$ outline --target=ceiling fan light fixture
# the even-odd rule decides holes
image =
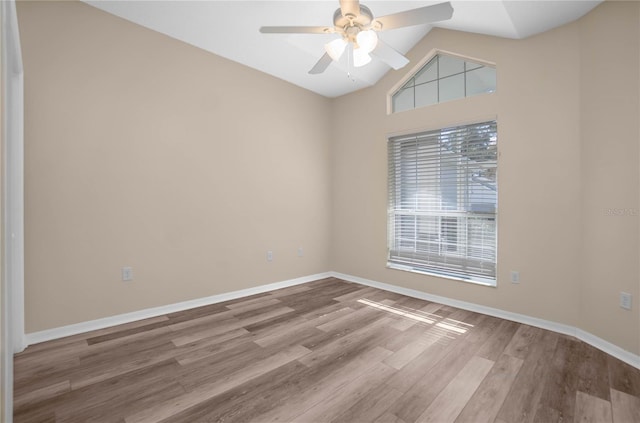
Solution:
[[[340,58],[343,54],[348,43],[342,38],[338,38],[324,45],[325,50],[330,57],[335,61],[339,61]]]
[[[340,6],[333,14],[333,27],[321,26],[272,26],[260,27],[260,33],[271,34],[337,34],[342,37],[324,45],[325,52],[308,73],[315,75],[323,73],[333,61],[339,62],[346,48],[349,54],[346,61],[349,68],[363,66],[372,61],[371,52],[380,61],[397,70],[409,63],[407,58],[378,38],[378,31],[395,29],[415,26],[451,19],[454,10],[449,1],[400,12],[376,18],[367,6],[360,4],[360,0],[339,0]]]
[[[374,50],[376,46],[378,41],[378,37],[375,31],[371,30],[366,30],[358,32],[356,39],[359,49],[362,49],[368,53]]]
[[[368,52],[362,49],[362,48],[358,48],[353,50],[353,66],[356,67],[361,67],[369,63],[372,59]]]

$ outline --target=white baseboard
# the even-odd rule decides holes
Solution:
[[[82,333],[189,309],[244,297],[313,281],[332,277],[412,297],[447,305],[454,307],[513,321],[575,337],[615,357],[628,364],[640,369],[640,357],[592,334],[576,327],[512,312],[426,293],[421,291],[397,286],[337,272],[331,271],[259,286],[178,303],[133,312],[37,332],[24,335],[26,344],[29,345]]]
[[[618,346],[607,341],[581,329],[576,328],[576,337],[584,342],[589,344],[612,356],[617,358],[626,363],[639,369],[640,369],[640,356],[623,349]]]
[[[326,272],[259,286],[187,301],[142,310],[94,320],[27,334],[25,339],[26,346],[78,334],[145,319],[185,310],[197,307],[204,306],[253,295],[301,284],[330,277],[330,273]]]
[[[420,291],[388,284],[359,277],[335,272],[329,272],[330,276],[348,281],[408,296],[488,315],[568,335],[573,336],[630,365],[640,369],[640,357],[592,334],[576,327],[508,311],[430,294]]]

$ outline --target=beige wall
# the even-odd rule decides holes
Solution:
[[[27,333],[322,272],[328,270],[330,184],[329,179],[329,100],[307,91],[77,2],[18,3],[25,76],[25,244],[26,264],[25,285]],[[121,281],[121,266],[133,266],[134,281],[128,284]],[[268,264],[266,250],[274,250],[275,260]],[[297,257],[297,247],[304,247],[304,258]]]
[[[443,30],[434,30],[409,53],[412,64],[421,60],[435,48],[497,63],[497,92],[388,116],[385,109],[385,96],[410,70],[391,72],[373,88],[336,99],[333,104],[334,138],[332,161],[333,189],[333,230],[331,263],[336,271],[580,327],[632,352],[639,353],[637,309],[625,312],[618,307],[618,294],[621,289],[638,296],[638,216],[607,218],[603,213],[605,206],[638,208],[638,22],[637,3],[606,3],[578,22],[523,40],[509,40]],[[497,116],[499,136],[499,217],[498,286],[494,288],[386,269],[386,140],[388,135],[435,128]],[[521,271],[521,284],[509,283],[509,270]],[[603,135],[614,124],[615,141]]]
[[[436,48],[497,63],[498,92],[393,115],[386,115],[386,95],[411,69],[390,72],[376,86],[331,101],[109,15],[79,3],[18,4],[24,58],[26,94],[26,325],[29,332],[331,270],[580,327],[629,351],[640,353],[638,271],[640,229],[637,216],[608,217],[606,208],[637,209],[640,190],[638,106],[639,26],[640,4],[606,2],[578,22],[521,41],[435,29],[407,55],[415,64]],[[386,269],[386,136],[497,117],[499,130],[499,254],[498,287],[492,288]],[[635,295],[634,312],[618,308],[618,294],[622,289]],[[120,282],[120,267],[133,266],[135,282]],[[509,270],[521,271],[520,285],[509,282]],[[275,250],[275,261],[267,264],[264,253]],[[305,257],[296,258],[297,246],[305,247]]]
[[[640,351],[638,317],[640,295],[638,270],[639,258],[638,216],[639,212],[639,162],[640,78],[639,56],[640,43],[639,4],[624,3],[602,6],[581,20],[581,129],[582,231],[583,237],[581,326],[590,332],[631,350]],[[635,312],[625,311],[617,306],[619,291],[631,293],[635,299]]]

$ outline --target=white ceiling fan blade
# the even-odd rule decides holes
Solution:
[[[286,33],[296,33],[319,34],[325,34],[334,32],[334,28],[315,26],[317,27],[307,26],[264,26],[260,28],[260,32],[263,33],[281,34]]]
[[[374,20],[382,24],[382,30],[386,30],[440,21],[450,19],[453,14],[453,8],[450,2],[438,4],[410,10],[377,18]]]
[[[381,40],[378,40],[377,46],[370,54],[378,59],[382,61],[394,69],[397,70],[403,67],[410,62],[408,59],[400,53]]]
[[[342,15],[343,16],[347,16],[347,14],[352,14],[350,15],[358,16],[360,12],[360,9],[359,0],[340,0],[340,7]]]
[[[308,73],[311,74],[320,74],[324,72],[326,70],[333,60],[329,54],[325,53],[318,61]]]

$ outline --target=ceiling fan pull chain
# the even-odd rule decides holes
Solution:
[[[347,48],[347,76],[350,81],[355,82],[355,78],[352,76],[351,71],[353,67],[353,46],[350,42],[350,44]]]

